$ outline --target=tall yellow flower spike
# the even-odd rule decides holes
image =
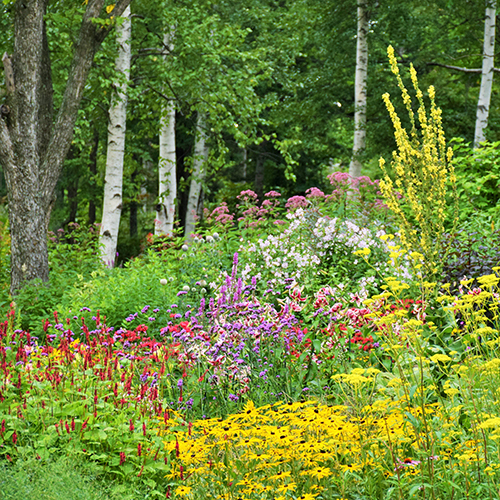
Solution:
[[[441,110],[435,105],[435,88],[431,85],[428,90],[431,106],[427,113],[423,94],[419,87],[416,69],[410,65],[410,76],[419,106],[417,111],[418,131],[410,95],[402,80],[393,48],[389,45],[388,56],[392,71],[396,76],[403,100],[410,119],[411,129],[409,135],[403,126],[387,92],[382,96],[393,124],[397,149],[393,151],[392,172],[390,177],[384,158],[380,159],[379,163],[384,175],[380,183],[380,188],[388,206],[399,221],[401,240],[407,252],[417,251],[424,256],[424,264],[429,275],[436,274],[441,261],[442,241],[447,214],[447,196],[450,189],[454,205],[452,225],[454,228],[458,220],[458,198],[456,192],[456,179],[452,162],[452,148],[446,148],[446,142],[442,124]]]

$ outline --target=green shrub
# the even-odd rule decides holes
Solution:
[[[490,224],[498,224],[500,217],[500,142],[490,143],[484,143],[479,149],[474,149],[462,139],[456,137],[453,141],[455,174],[457,179],[457,191],[460,202],[460,222],[466,222],[472,219],[488,219]]]

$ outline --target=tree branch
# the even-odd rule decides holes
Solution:
[[[425,63],[429,66],[436,66],[441,67],[452,70],[468,73],[474,73],[481,74],[482,70],[481,68],[467,68],[449,65],[439,63],[435,62],[427,62],[429,63]],[[500,68],[493,68],[494,73],[495,72],[500,72]]]
[[[167,84],[174,97],[169,97],[165,95],[150,85],[147,85],[148,88],[157,94],[164,99],[168,101],[176,101],[180,103],[182,102],[182,101],[179,96],[177,96],[172,87],[170,83],[167,80]]]

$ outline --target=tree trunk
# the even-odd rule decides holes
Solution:
[[[483,57],[481,83],[477,108],[475,129],[474,142],[474,148],[479,147],[480,143],[486,140],[484,132],[487,126],[493,79],[494,69],[495,24],[496,20],[496,0],[486,0],[485,23],[484,32]]]
[[[205,177],[209,152],[207,142],[205,116],[199,112],[198,114],[196,135],[193,164],[193,169],[190,186],[185,222],[184,237],[187,238],[194,232],[196,223],[198,204],[203,181]]]
[[[138,233],[138,209],[139,205],[138,201],[134,198],[130,203],[129,208],[130,208],[129,223],[129,237],[136,237]],[[136,184],[136,179],[139,173],[137,169],[131,175],[132,186]]]
[[[123,15],[124,19],[123,23],[117,27],[117,34],[118,52],[116,60],[116,71],[121,74],[121,81],[117,84],[115,94],[113,95],[109,113],[108,140],[104,194],[102,221],[100,231],[101,257],[107,267],[113,267],[115,262],[118,236],[122,206],[123,165],[124,159],[126,123],[127,87],[130,71],[131,49],[130,43],[131,33],[130,11],[128,7]]]
[[[163,103],[159,141],[159,164],[158,168],[159,176],[159,201],[156,207],[155,235],[163,235],[172,236],[175,214],[175,204],[177,193],[176,164],[175,123],[175,108],[173,100],[168,100]],[[164,45],[170,52],[172,48],[170,33],[165,33],[164,38]]]
[[[359,177],[361,174],[362,165],[361,161],[365,152],[366,144],[366,119],[367,97],[367,80],[368,58],[368,43],[367,39],[368,29],[367,0],[358,0],[357,15],[358,22],[357,27],[356,73],[355,74],[355,106],[354,129],[354,141],[352,158],[349,169],[349,173],[351,177]]]
[[[79,180],[77,176],[75,179],[72,179],[67,188],[68,193],[69,209],[69,215],[67,221],[64,225],[76,222],[76,219],[78,211],[78,186]]]
[[[89,202],[88,213],[89,225],[93,225],[96,221],[96,206],[95,202],[96,192],[95,186],[97,170],[97,156],[99,145],[99,136],[97,126],[94,130],[94,134],[93,143],[89,158],[89,168],[91,175],[91,179],[90,183],[91,187],[89,190]]]
[[[60,108],[53,124],[53,93],[49,47],[44,19],[49,0],[32,0],[23,2],[15,2],[14,27],[14,47],[12,59],[5,53],[3,60],[6,78],[7,98],[0,121],[0,163],[4,170],[8,192],[9,216],[11,235],[11,293],[15,293],[28,282],[37,279],[48,281],[47,230],[54,198],[55,187],[72,140],[74,126],[87,78],[95,53],[111,28],[98,25],[92,20],[99,17],[104,5],[104,0],[89,0],[75,45],[72,62]],[[120,16],[131,0],[119,0],[113,11],[113,16]]]
[[[254,189],[254,190],[258,197],[258,200],[262,202],[263,198],[264,190],[265,166],[265,159],[263,153],[258,152],[255,164]]]
[[[142,182],[140,188],[140,193],[139,197],[141,204],[141,208],[143,213],[148,215],[154,213],[154,206],[153,204],[154,200],[150,194],[147,190],[147,183]],[[154,170],[152,161],[148,159],[143,159],[143,178],[148,179],[154,176],[153,170]]]
[[[245,182],[247,179],[248,159],[248,149],[245,147],[242,151],[242,177]]]

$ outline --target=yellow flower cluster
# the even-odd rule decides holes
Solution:
[[[424,411],[426,418],[439,422],[441,440],[431,451],[445,460],[454,452],[457,458],[471,455],[471,449],[476,450],[479,444],[469,438],[462,447],[457,439],[458,416],[444,411],[439,403],[412,407],[404,396],[393,401],[389,398],[378,399],[365,406],[355,415],[347,405],[329,406],[315,401],[280,403],[257,408],[249,401],[241,413],[230,415],[224,419],[207,419],[194,422],[188,432],[174,431],[175,438],[165,442],[165,447],[175,459],[169,479],[181,482],[184,489],[177,492],[180,497],[210,486],[211,492],[220,492],[220,498],[260,499],[273,498],[315,498],[319,495],[332,494],[331,487],[347,476],[354,488],[358,475],[349,473],[376,472],[386,478],[407,473],[413,475],[417,472],[413,467],[398,469],[398,464],[421,451],[423,436],[416,433],[410,419],[420,419]],[[173,430],[164,428],[160,432],[171,437]],[[366,370],[362,375],[378,375]],[[351,379],[344,376],[344,381],[348,383]]]
[[[385,178],[380,182],[380,188],[388,206],[398,219],[400,224],[401,241],[408,252],[417,249],[422,254],[430,272],[435,274],[439,259],[440,247],[446,218],[447,192],[447,181],[451,188],[454,200],[454,225],[458,219],[458,199],[456,195],[456,179],[453,166],[451,148],[446,149],[446,142],[442,126],[441,110],[435,105],[435,89],[431,86],[428,90],[431,103],[430,113],[428,117],[414,66],[410,66],[410,75],[419,105],[417,113],[419,133],[417,127],[410,96],[402,80],[392,46],[388,46],[388,54],[392,71],[396,76],[403,100],[409,115],[411,126],[410,133],[406,132],[387,92],[383,97],[394,127],[397,150],[393,152],[392,166],[395,179],[391,179],[387,170],[385,161],[382,157],[379,162]]]

